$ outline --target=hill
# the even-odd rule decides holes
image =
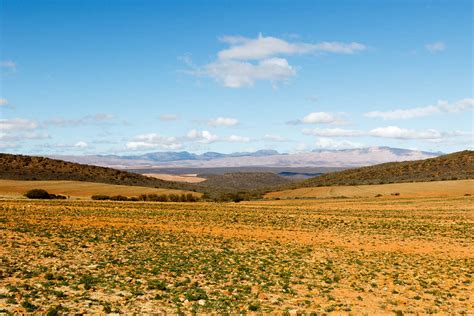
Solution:
[[[343,185],[382,184],[392,183],[419,182],[448,180],[469,179],[474,179],[474,151],[463,151],[434,158],[414,161],[410,161],[386,163],[372,166],[346,170],[338,172],[329,173],[298,182],[286,188],[311,187],[322,186]]]
[[[276,199],[327,198],[338,198],[371,197],[390,198],[397,197],[408,198],[449,197],[474,195],[474,180],[457,180],[453,181],[437,181],[423,182],[383,184],[345,186],[329,186],[307,187],[271,192],[264,195],[265,198]]]
[[[121,185],[138,186],[169,189],[192,190],[196,187],[185,183],[172,182],[144,176],[139,174],[122,171],[110,168],[87,165],[42,157],[18,155],[6,154],[0,154],[0,179],[17,180],[60,180],[81,181]]]
[[[119,185],[78,181],[56,180],[36,181],[14,180],[0,180],[0,196],[16,198],[23,196],[25,192],[32,189],[41,188],[51,193],[67,196],[74,198],[87,199],[94,195],[121,195],[129,197],[136,197],[142,194],[150,194],[167,195],[174,194],[178,195],[190,193],[197,197],[201,197],[201,193],[180,190],[134,186]]]
[[[206,180],[198,184],[198,186],[209,188],[218,188],[221,190],[257,190],[291,183],[292,181],[270,172],[233,172],[235,173],[213,174],[199,174],[199,177],[205,178]]]

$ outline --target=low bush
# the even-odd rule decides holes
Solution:
[[[199,200],[191,192],[186,194],[180,194],[182,195],[174,194],[168,194],[170,195],[162,194],[161,195],[155,194],[142,194],[137,197],[128,197],[121,195],[110,196],[108,195],[95,195],[91,196],[91,200],[101,200],[124,201],[140,201],[163,202],[195,202]]]
[[[110,196],[106,195],[94,195],[90,198],[93,200],[110,200]]]
[[[66,196],[55,194],[51,194],[46,191],[47,190],[41,189],[33,189],[28,191],[23,195],[26,197],[30,199],[66,199]]]

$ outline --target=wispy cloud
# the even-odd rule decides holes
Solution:
[[[392,139],[409,140],[444,141],[453,138],[459,138],[472,137],[474,133],[462,131],[442,132],[435,129],[431,129],[419,130],[404,128],[396,126],[387,126],[375,128],[367,131],[355,130],[351,130],[338,128],[318,129],[320,128],[312,129],[303,129],[302,133],[306,135],[324,137],[327,139],[331,138],[348,137],[372,137]]]
[[[372,129],[369,133],[369,135],[377,137],[389,138],[402,139],[439,139],[443,137],[439,131],[432,129],[425,130],[421,131],[417,131],[412,129],[408,129],[402,128],[395,126],[386,126],[388,127],[383,127]]]
[[[288,142],[291,141],[286,138],[279,135],[267,134],[265,135],[264,135],[262,139],[263,141],[272,142]]]
[[[58,117],[47,120],[43,123],[47,126],[54,126],[67,127],[80,126],[92,124],[97,124],[112,123],[116,121],[116,117],[112,114],[99,113],[94,115],[88,115],[83,117],[77,118],[68,118]]]
[[[160,120],[163,121],[175,121],[179,119],[179,117],[177,115],[173,114],[161,114],[159,117]]]
[[[182,148],[182,144],[178,140],[176,137],[170,136],[165,136],[155,133],[145,134],[137,135],[133,140],[126,143],[126,148],[130,150],[141,150],[161,148],[166,149],[172,149],[174,150]]]
[[[350,130],[338,128],[322,129],[316,128],[318,129],[303,129],[303,134],[308,135],[320,136],[325,137],[352,137],[361,136],[365,135],[365,133],[361,131],[355,130]]]
[[[440,101],[435,105],[430,105],[423,107],[419,107],[404,109],[398,109],[390,111],[374,111],[365,113],[364,116],[371,118],[381,118],[386,120],[409,119],[428,116],[430,115],[442,113],[455,113],[470,110],[474,108],[474,99],[466,98],[453,103],[445,101]]]
[[[339,149],[354,148],[358,148],[363,147],[363,143],[354,142],[346,140],[336,140],[328,138],[319,138],[315,143],[316,147],[322,149]]]
[[[309,43],[290,43],[284,40],[270,36],[265,37],[261,34],[255,39],[238,36],[225,36],[220,38],[221,41],[230,45],[230,48],[222,50],[218,54],[219,59],[224,60],[259,60],[279,55],[288,55],[305,54],[318,51],[323,52],[345,54],[351,54],[356,52],[365,50],[366,46],[362,44],[354,42],[350,43],[333,42]]]
[[[343,124],[346,122],[343,118],[343,113],[321,112],[312,112],[300,119],[286,122],[290,125],[309,124]]]
[[[14,118],[12,119],[0,119],[0,131],[4,131],[25,130],[31,130],[35,129],[39,127],[39,124],[34,120],[18,118]]]
[[[12,60],[2,60],[4,61],[0,61],[0,74],[3,76],[5,76],[13,74],[16,72],[16,63]]]
[[[425,47],[430,53],[435,53],[443,51],[446,49],[446,45],[444,42],[438,41],[439,42],[430,43],[426,44]]]
[[[238,124],[239,124],[239,122],[238,120],[234,118],[218,117],[219,118],[212,119],[208,121],[208,125],[216,127],[217,126],[234,126]]]
[[[225,138],[226,141],[236,143],[248,143],[252,140],[248,137],[235,135],[228,136],[230,137]]]

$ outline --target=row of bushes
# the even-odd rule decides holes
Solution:
[[[199,199],[190,193],[185,194],[180,194],[182,195],[174,194],[159,194],[161,195],[155,194],[142,194],[137,197],[128,197],[121,195],[110,196],[106,195],[94,195],[90,198],[93,200],[100,200],[123,201],[143,201],[166,202],[195,202]]]
[[[42,189],[32,189],[25,193],[25,196],[30,199],[64,199],[68,198],[66,196],[48,193],[46,190]]]

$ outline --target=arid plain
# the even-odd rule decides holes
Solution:
[[[400,196],[374,198],[248,201],[239,203],[152,203],[128,202],[1,200],[0,228],[0,310],[7,313],[112,313],[207,312],[254,313],[287,312],[291,314],[392,314],[468,314],[473,311],[474,235],[474,198],[470,196],[405,198]]]

